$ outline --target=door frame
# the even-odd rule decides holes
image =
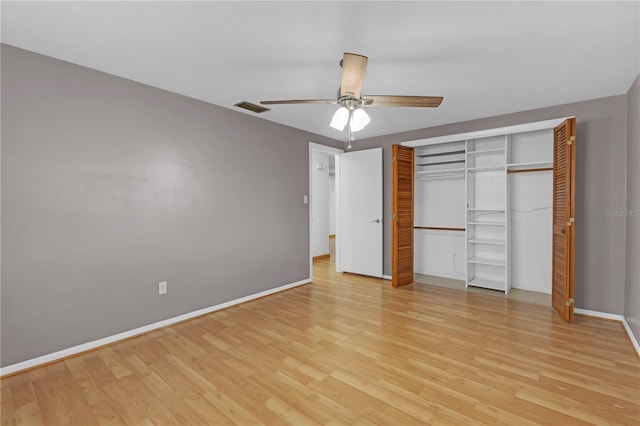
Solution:
[[[334,209],[336,210],[335,219],[335,227],[336,231],[335,244],[335,264],[337,272],[341,272],[340,251],[340,219],[337,213],[339,210],[339,168],[340,154],[344,153],[344,150],[316,143],[309,141],[308,160],[308,171],[309,175],[308,198],[309,248],[309,274],[310,280],[313,280],[313,267],[312,244],[312,212],[313,198],[312,194],[313,168],[313,164],[312,155],[314,151],[328,154],[335,155],[335,198]]]

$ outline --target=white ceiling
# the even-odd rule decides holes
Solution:
[[[342,72],[338,64],[343,52],[359,53],[370,57],[363,92],[372,95],[444,95],[441,108],[368,108],[372,123],[356,137],[361,138],[547,106],[625,93],[640,70],[640,8],[637,2],[263,2],[2,2],[2,42],[233,109],[236,102],[279,99],[336,98]],[[342,140],[345,135],[327,126],[336,107],[332,105],[276,106],[258,117]]]

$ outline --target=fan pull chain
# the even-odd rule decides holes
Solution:
[[[356,139],[355,138],[353,135],[352,130],[352,110],[350,110],[350,114],[348,124],[348,144],[347,149],[350,150],[351,150],[352,147],[351,142]]]

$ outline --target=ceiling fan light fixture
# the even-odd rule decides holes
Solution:
[[[367,56],[344,52],[341,64],[342,70],[341,81],[338,99],[300,99],[261,101],[260,103],[264,105],[297,104],[337,104],[341,107],[335,112],[329,126],[343,133],[348,124],[349,141],[353,140],[352,133],[360,131],[366,127],[371,120],[366,112],[360,108],[364,106],[371,107],[438,107],[444,99],[440,96],[377,95],[362,96],[363,83],[368,61]]]
[[[350,117],[349,111],[346,107],[342,106],[335,112],[331,121],[330,126],[331,127],[339,131],[343,131],[346,125],[349,120],[349,115]]]
[[[362,130],[365,126],[369,124],[370,118],[366,112],[362,108],[358,108],[353,111],[352,115],[351,128],[351,132],[356,132]]]

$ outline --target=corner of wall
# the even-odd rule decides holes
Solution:
[[[625,295],[624,318],[629,327],[625,327],[637,350],[640,339],[640,265],[637,261],[640,257],[640,73],[634,81],[627,93],[627,124],[626,207],[625,216],[626,220],[625,271]]]

